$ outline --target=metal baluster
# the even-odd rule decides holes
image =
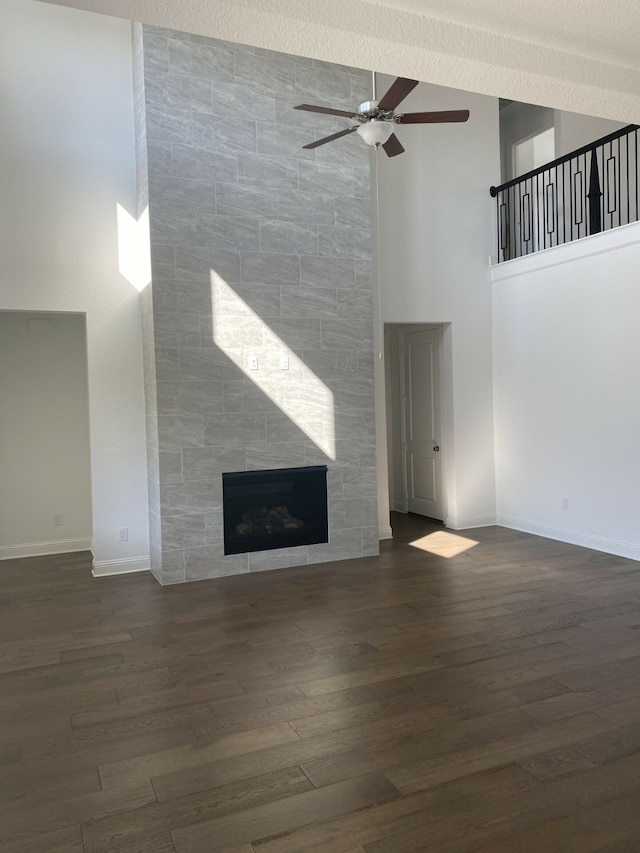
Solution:
[[[520,256],[526,253],[526,241],[524,240],[523,225],[523,215],[522,208],[523,198],[522,185],[518,184],[518,205],[519,227],[518,229],[519,233],[520,246],[519,255]]]
[[[514,238],[518,241],[514,243],[515,257],[520,257],[522,254],[521,229],[520,214],[520,201],[521,189],[519,185],[513,189],[514,211],[513,209],[514,221]]]
[[[588,199],[589,199],[589,234],[599,233],[602,229],[601,202],[603,198],[600,188],[600,183],[596,148],[591,153],[591,162]]]
[[[615,197],[616,188],[615,171],[615,160],[613,160],[614,166],[614,178],[613,182],[614,198],[614,204],[612,208],[610,198],[608,198],[608,202],[607,206],[609,214],[609,230],[614,227],[614,215],[617,205],[617,200]],[[609,142],[609,157],[613,159],[613,142]],[[609,176],[607,173],[607,192],[609,197],[610,184]],[[604,168],[603,173],[604,175]]]
[[[635,150],[636,158],[635,156],[636,188],[636,213],[635,217],[636,221],[640,218],[638,215],[638,207],[640,206],[638,203],[638,132],[636,129],[633,134],[635,141]]]
[[[602,226],[603,230],[606,229],[606,218],[605,211],[606,193],[603,192],[602,197]],[[602,152],[602,157],[601,172],[603,176],[605,172],[605,149],[603,145]],[[610,144],[610,151],[611,149],[611,142]]]
[[[538,251],[541,247],[541,242],[540,237],[541,233],[540,222],[541,209],[540,198],[540,173],[536,177],[536,206],[535,210],[536,214],[536,241],[535,246]]]
[[[589,185],[588,178],[589,172],[587,162],[587,155],[585,151],[583,155],[583,197],[582,199],[584,208],[583,213],[583,236],[587,236],[589,233],[589,219],[588,215],[589,211],[588,205],[589,205],[588,193]]]
[[[626,143],[625,145],[626,157],[626,167],[627,207],[627,213],[626,224],[630,223],[630,201],[629,192],[630,188],[629,171],[629,138],[628,135],[625,139]]]
[[[621,138],[619,137],[617,141],[617,194],[616,205],[618,217],[618,226],[622,225],[622,208],[621,185]]]
[[[554,189],[555,194],[556,210],[556,220],[554,224],[555,225],[556,241],[556,247],[560,241],[560,221],[558,218],[558,204],[560,193],[558,182],[558,169],[557,165],[555,170],[556,174],[556,181]]]
[[[542,198],[543,208],[543,217],[544,239],[544,248],[547,248],[548,222],[548,210],[546,190],[545,181],[545,173],[543,173],[543,194]]]
[[[502,229],[500,219],[500,192],[496,196],[496,229],[498,236],[498,245],[497,247],[498,263],[500,263],[500,253],[502,250]]]
[[[562,178],[563,198],[563,202],[562,207],[564,212],[563,219],[563,244],[567,242],[566,235],[566,175],[565,168],[566,164],[564,162],[562,165]],[[569,171],[570,174],[570,168]]]

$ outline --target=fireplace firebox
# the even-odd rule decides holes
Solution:
[[[297,468],[222,473],[223,501],[224,551],[227,555],[328,542],[327,466],[310,466]]]

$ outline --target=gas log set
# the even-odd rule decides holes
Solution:
[[[303,521],[291,515],[286,505],[273,506],[249,507],[241,516],[241,521],[235,527],[236,533],[240,536],[250,536],[279,533],[283,531],[301,529],[304,525]]]

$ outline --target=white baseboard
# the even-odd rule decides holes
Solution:
[[[385,527],[379,527],[379,540],[384,540],[393,539],[393,532],[391,526]]]
[[[497,522],[500,526],[567,543],[614,555],[628,558],[633,560],[640,561],[640,545],[633,543],[602,537],[573,530],[568,530],[537,522],[533,522],[522,518],[504,515],[499,515]]]
[[[150,557],[147,555],[140,557],[124,558],[115,560],[101,561],[94,560],[93,564],[92,573],[93,577],[101,577],[133,573],[137,572],[150,571]]]
[[[45,556],[53,554],[60,554],[74,552],[89,551],[93,548],[91,539],[75,539],[73,540],[61,540],[53,542],[42,542],[0,547],[0,560],[17,559],[28,557]]]
[[[473,517],[459,518],[452,516],[448,516],[444,524],[448,529],[457,530],[494,526],[499,523],[496,516],[492,514],[490,515],[484,515]]]

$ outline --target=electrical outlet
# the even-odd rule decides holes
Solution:
[[[280,369],[283,370],[288,370],[289,368],[289,357],[285,355],[281,355],[280,358]]]
[[[561,506],[562,510],[568,510],[569,508],[569,499],[565,497],[561,499]]]
[[[56,526],[61,526],[63,523],[63,514],[61,513],[57,513],[53,515],[53,525]]]
[[[118,530],[118,537],[119,541],[123,542],[128,541],[128,527],[120,527]]]

